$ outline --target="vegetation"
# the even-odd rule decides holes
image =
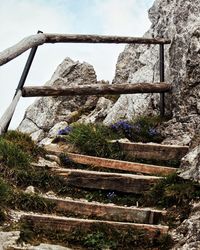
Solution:
[[[181,179],[175,173],[162,180],[149,191],[141,195],[127,194],[122,193],[111,190],[96,190],[82,189],[69,186],[63,178],[54,175],[45,167],[36,167],[30,164],[40,156],[44,156],[45,152],[34,144],[29,136],[23,134],[15,131],[10,131],[5,135],[0,137],[0,224],[7,220],[7,209],[19,209],[25,211],[31,211],[45,213],[53,213],[55,206],[54,202],[50,202],[36,194],[27,194],[22,191],[30,185],[35,187],[38,192],[43,192],[52,191],[59,195],[71,196],[74,198],[84,198],[90,201],[97,201],[107,203],[112,203],[129,206],[134,206],[138,203],[139,205],[162,208],[166,208],[168,212],[168,217],[166,223],[172,227],[179,223],[187,217],[190,211],[190,202],[199,198],[200,194],[200,188],[198,184]],[[98,124],[94,125],[90,124],[76,124],[59,132],[60,135],[64,135],[67,141],[75,145],[83,153],[98,156],[109,157],[123,159],[124,155],[120,151],[117,145],[109,143],[109,140],[125,137],[135,141],[141,141],[145,142],[154,139],[158,141],[162,139],[155,129],[160,120],[142,118],[131,123],[121,122],[116,123],[109,127]],[[89,232],[74,231],[68,235],[51,231],[46,232],[33,229],[31,225],[25,224],[21,224],[21,240],[27,242],[38,243],[41,238],[47,241],[63,244],[70,247],[72,245],[85,247],[87,249],[131,249],[130,246],[136,249],[168,249],[172,243],[169,236],[158,237],[153,240],[148,239],[143,231],[138,232],[132,231],[121,234],[117,231],[113,231],[106,227],[95,227]],[[63,163],[76,167],[68,160],[64,154],[61,157]]]
[[[41,230],[33,228],[31,224],[25,223],[27,224],[22,224],[21,234],[20,240],[24,242],[30,242],[34,244],[38,244],[41,236],[45,238],[53,243],[58,244],[64,244],[64,246],[73,247],[77,247],[77,249],[81,246],[91,250],[95,249],[99,250],[104,249],[109,249],[116,250],[114,249],[122,250],[137,249],[135,250],[144,249],[157,249],[158,246],[160,250],[165,250],[169,249],[172,244],[172,241],[170,237],[166,235],[162,236],[157,235],[153,240],[148,237],[143,230],[130,230],[127,232],[121,232],[114,230],[108,226],[101,225],[94,225],[89,231],[87,230],[84,232],[78,229],[74,230],[69,233],[61,233],[60,231],[50,230]]]
[[[109,140],[116,139],[118,135],[112,131],[113,130],[101,124],[82,124],[78,123],[80,124],[75,124],[72,128],[71,132],[67,135],[67,140],[74,145],[83,153],[96,156],[103,157],[119,158],[121,155],[121,153],[117,145],[116,145],[109,143]]]
[[[62,135],[66,135],[67,141],[72,144],[79,149],[81,153],[102,157],[108,157],[118,159],[124,159],[124,156],[117,144],[112,144],[108,141],[125,137],[131,141],[138,142],[159,142],[163,140],[162,136],[158,132],[156,128],[161,121],[159,117],[150,118],[146,117],[141,117],[136,120],[132,122],[120,121],[117,122],[108,127],[102,124],[84,124],[78,123],[59,132]]]

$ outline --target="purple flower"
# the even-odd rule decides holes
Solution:
[[[158,135],[158,133],[156,129],[154,128],[150,128],[148,129],[148,133],[150,136],[154,136]]]
[[[72,127],[68,126],[67,127],[58,131],[58,135],[67,135],[72,131]]]
[[[107,195],[107,197],[110,201],[111,200],[116,197],[116,195],[113,190],[111,193],[110,191]]]

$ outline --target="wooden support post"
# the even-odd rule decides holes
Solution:
[[[164,44],[160,44],[160,82],[164,82],[165,76],[164,58]],[[160,113],[161,117],[164,117],[165,113],[165,102],[164,97],[165,95],[163,91],[161,94],[160,92]]]

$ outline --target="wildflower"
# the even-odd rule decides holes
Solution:
[[[154,128],[150,128],[148,129],[148,133],[150,136],[154,136],[158,135],[158,133],[156,129]]]
[[[58,135],[67,135],[72,131],[72,127],[68,126],[67,127],[58,131]]]
[[[116,197],[116,195],[114,191],[111,191],[113,192],[109,192],[107,195],[107,197],[110,201],[111,200]]]

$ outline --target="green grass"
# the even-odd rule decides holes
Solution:
[[[30,155],[33,159],[37,159],[39,155],[40,156],[44,156],[45,154],[45,150],[42,148],[36,145],[35,143],[28,134],[25,134],[21,132],[15,130],[11,130],[4,134],[2,138],[6,141],[7,141],[13,144],[19,148],[24,152],[25,152]]]
[[[127,232],[121,232],[114,229],[108,226],[100,225],[94,225],[89,231],[87,230],[84,231],[79,229],[74,230],[68,233],[54,230],[53,229],[45,230],[33,228],[31,224],[27,222],[27,223],[24,222],[21,226],[21,231],[20,238],[19,242],[25,242],[35,244],[39,243],[41,237],[46,241],[55,244],[60,244],[64,246],[71,247],[74,249],[79,249],[80,246],[91,250],[95,249],[96,250],[108,249],[113,250],[122,250],[137,249],[135,250],[144,249],[156,249],[165,250],[169,249],[172,245],[172,240],[170,236],[166,235],[160,236],[158,231],[158,235],[153,239],[149,239],[148,235],[142,230],[130,230]]]
[[[80,123],[74,125],[71,133],[67,136],[67,140],[76,147],[83,153],[95,156],[102,157],[121,158],[122,153],[120,151],[118,146],[113,144],[109,143],[109,140],[116,139],[118,136],[109,128],[101,124],[80,124]]]
[[[6,140],[2,138],[0,138],[0,162],[9,167],[17,167],[24,168],[29,165],[31,160],[31,156],[27,153],[20,149],[20,147],[12,142]]]

